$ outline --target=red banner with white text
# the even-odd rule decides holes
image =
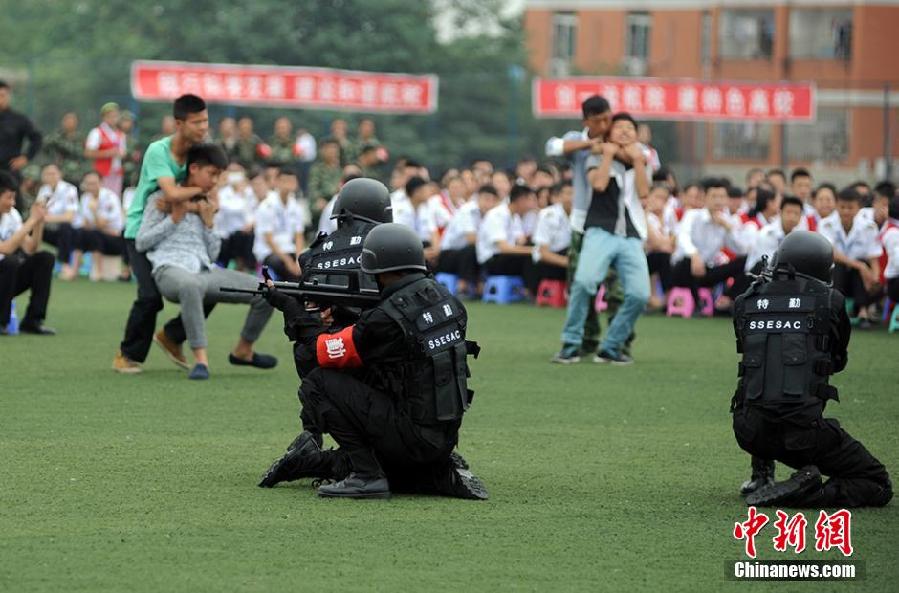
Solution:
[[[418,75],[363,72],[322,68],[195,63],[159,61],[134,61],[131,70],[131,90],[135,99],[153,101],[169,101],[185,93],[197,94],[209,102],[275,107],[417,114],[431,113],[437,110],[438,77],[431,75]]]
[[[811,83],[770,83],[711,81],[687,79],[670,80],[647,78],[572,77],[561,79],[535,79],[533,90],[533,112],[536,117],[549,118],[581,118],[581,102],[588,97],[597,94],[604,96],[610,103],[613,111],[626,111],[643,118],[666,120],[814,121],[816,115],[815,102],[815,86]]]

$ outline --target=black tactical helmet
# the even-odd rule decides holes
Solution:
[[[772,271],[782,270],[813,277],[827,283],[831,282],[831,273],[833,266],[833,248],[829,241],[819,233],[800,230],[795,230],[786,236],[775,254],[771,266]]]
[[[343,185],[333,209],[332,219],[337,218],[347,213],[351,213],[354,218],[378,224],[393,222],[391,204],[388,189],[379,181],[368,178],[357,178],[349,181]]]
[[[374,274],[402,270],[414,270],[427,271],[422,241],[412,229],[399,223],[388,223],[376,226],[368,234],[363,243],[361,262],[362,271],[369,274]]]

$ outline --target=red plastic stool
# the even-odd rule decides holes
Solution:
[[[541,306],[546,305],[555,308],[565,308],[567,303],[566,292],[566,283],[560,280],[546,279],[542,279],[537,288],[536,305]]]

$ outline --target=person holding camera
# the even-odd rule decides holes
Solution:
[[[15,178],[7,171],[0,171],[0,335],[5,335],[10,321],[12,299],[27,290],[31,290],[30,302],[19,328],[20,332],[41,335],[54,335],[55,331],[43,325],[49,299],[54,261],[53,255],[45,251],[38,251],[42,238],[47,210],[43,203],[37,203],[32,206],[28,219],[23,222],[21,215],[14,207],[17,188]]]

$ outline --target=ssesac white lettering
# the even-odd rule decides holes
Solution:
[[[457,341],[462,338],[460,330],[456,330],[439,337],[428,340],[428,348],[432,350],[440,346],[448,344]]]

